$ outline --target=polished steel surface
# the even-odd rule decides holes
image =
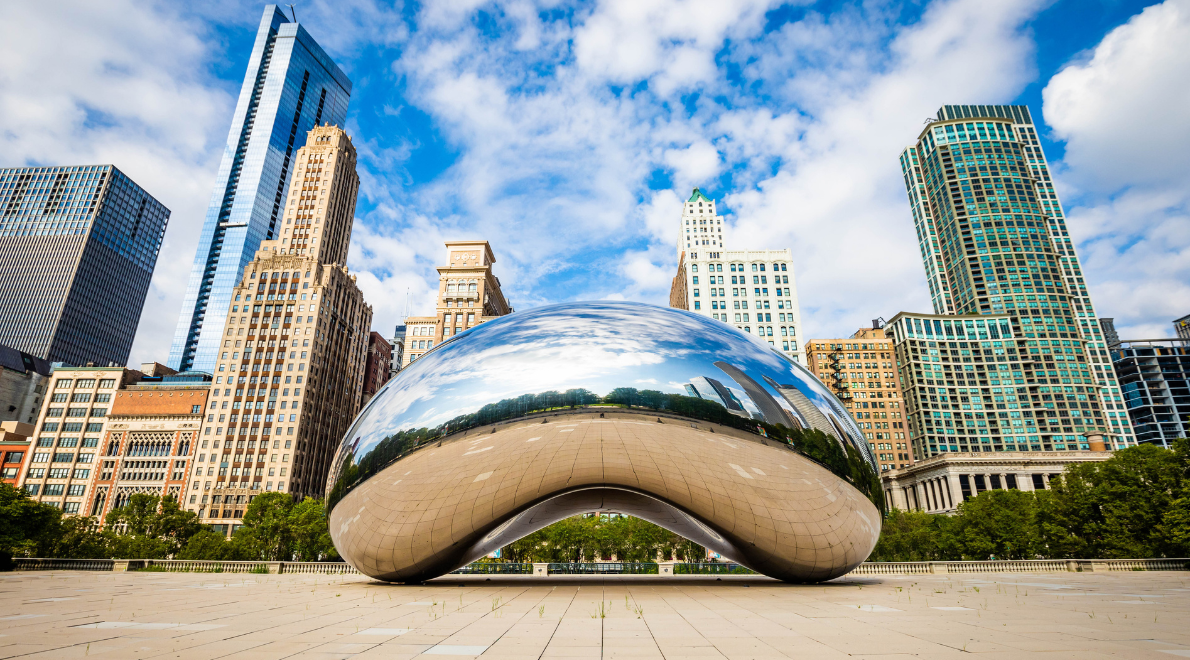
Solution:
[[[337,453],[326,488],[332,535],[341,556],[365,573],[386,580],[408,581],[437,576],[566,516],[588,511],[617,511],[645,518],[771,576],[798,581],[829,579],[862,562],[878,539],[882,501],[876,464],[865,439],[844,408],[811,373],[760,340],[713,319],[678,310],[632,303],[599,302],[553,305],[501,317],[448,340],[398,373],[358,416]]]

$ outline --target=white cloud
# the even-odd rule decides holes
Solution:
[[[1044,116],[1055,137],[1065,141],[1065,156],[1055,167],[1055,179],[1061,183],[1071,234],[1077,243],[1092,299],[1100,315],[1114,317],[1122,338],[1171,337],[1170,321],[1190,311],[1190,113],[1190,88],[1185,84],[1190,77],[1190,1],[1169,0],[1147,8],[1104,37],[1088,56],[1052,76],[1044,91]]]

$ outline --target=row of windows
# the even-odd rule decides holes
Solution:
[[[745,264],[741,263],[730,263],[728,272],[746,272]],[[724,272],[722,263],[706,264],[708,272]],[[766,263],[758,263],[750,263],[752,272],[766,272]],[[783,271],[787,271],[787,263],[776,262],[772,264],[772,272]],[[699,264],[691,264],[691,272],[695,273],[699,272]]]
[[[74,386],[80,389],[90,389],[96,386],[96,379],[78,379]],[[55,388],[60,389],[71,387],[75,380],[67,378],[58,378],[55,384]],[[98,382],[98,389],[113,389],[115,386],[115,379],[100,379]]]

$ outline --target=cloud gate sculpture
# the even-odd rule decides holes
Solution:
[[[879,536],[883,503],[876,464],[865,439],[844,408],[811,373],[764,342],[719,321],[680,310],[623,302],[556,304],[497,318],[447,340],[393,377],[360,414],[337,452],[326,489],[330,531],[339,554],[364,574],[387,581],[414,582],[442,575],[558,520],[583,512],[617,512],[644,518],[770,577],[797,582],[823,581],[844,574],[867,558]]]

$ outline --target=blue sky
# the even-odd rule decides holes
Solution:
[[[361,153],[361,193],[349,262],[375,311],[375,328],[388,335],[410,302],[412,315],[431,310],[444,239],[487,238],[498,256],[496,272],[518,309],[558,301],[612,298],[665,304],[674,264],[680,201],[697,185],[721,203],[732,246],[793,249],[805,338],[846,336],[875,317],[931,309],[896,157],[942,103],[1028,103],[1035,113],[1099,315],[1115,317],[1127,337],[1169,336],[1169,321],[1190,311],[1190,90],[1190,0],[1157,3],[1116,0],[937,0],[929,2],[767,2],[763,0],[476,1],[392,4],[363,0],[327,2],[296,2],[297,17],[354,80],[347,127]],[[116,1],[25,3],[8,7],[9,35],[0,46],[0,108],[8,119],[0,137],[5,165],[114,162],[174,211],[131,360],[165,359],[218,160],[263,5],[229,0],[193,4]]]

